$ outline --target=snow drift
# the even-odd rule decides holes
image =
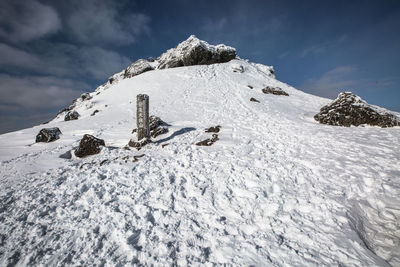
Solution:
[[[160,69],[158,60],[150,63],[153,69],[131,77],[123,78],[124,71],[116,75],[116,82],[108,82],[75,102],[45,126],[59,128],[62,133],[59,139],[49,143],[35,143],[35,137],[43,125],[0,136],[0,265],[157,265],[223,265],[319,266],[324,265],[399,266],[400,181],[399,174],[400,128],[360,127],[335,127],[318,123],[312,118],[329,100],[304,93],[276,79],[271,67],[236,59],[224,63]],[[125,147],[134,136],[136,95],[143,93],[150,96],[150,113],[161,118],[168,126],[168,133],[160,135],[139,151]],[[72,155],[85,133],[104,140],[107,146],[99,146],[100,154],[79,158]],[[266,94],[261,90],[268,87],[281,89],[290,96]],[[210,146],[195,146],[199,142],[213,138],[213,134],[218,134],[218,140]],[[72,110],[80,114],[77,120],[64,121],[65,113]],[[218,125],[218,133],[208,131]],[[250,102],[255,97],[259,102]]]

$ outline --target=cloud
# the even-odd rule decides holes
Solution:
[[[40,61],[39,57],[35,55],[17,48],[12,47],[8,45],[1,43],[0,44],[0,66],[10,66],[27,68],[29,69],[33,68],[37,68],[40,63]]]
[[[315,56],[319,56],[324,53],[328,51],[332,51],[335,47],[342,44],[348,40],[347,35],[342,35],[337,38],[325,42],[313,44],[313,45],[306,47],[300,52],[299,56],[302,58],[312,55]]]
[[[61,27],[61,21],[55,9],[47,5],[45,5],[35,0],[26,1],[18,0],[4,0],[0,2],[0,37],[13,42],[24,42],[36,39],[49,34],[57,32]]]
[[[18,71],[29,71],[33,73],[63,77],[74,77],[96,79],[104,80],[113,74],[120,71],[131,63],[130,59],[114,51],[98,47],[90,47],[86,46],[80,47],[69,44],[61,44],[41,43],[44,50],[40,56],[5,44],[0,43],[0,67],[7,68],[8,72],[15,68]]]
[[[361,84],[365,84],[365,81],[355,78],[357,73],[357,69],[351,66],[339,66],[323,74],[318,78],[309,79],[302,85],[299,87],[309,92],[321,96],[325,97],[332,98],[336,97],[339,92],[349,90],[356,86],[358,86]]]
[[[136,42],[139,36],[144,33],[149,33],[150,29],[149,24],[151,19],[147,15],[139,13],[131,13],[121,14],[123,13],[118,4],[110,1],[97,1],[90,0],[86,1],[81,1],[76,5],[73,12],[67,17],[67,24],[73,37],[72,42],[76,41],[85,44],[90,44],[123,45],[127,45]]]
[[[88,84],[70,79],[64,79],[47,76],[35,76],[17,77],[6,74],[0,74],[0,111],[10,111],[9,108],[13,106],[30,109],[45,109],[56,108],[68,105],[68,104],[88,87]]]

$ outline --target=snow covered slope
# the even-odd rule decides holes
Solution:
[[[347,266],[400,266],[400,138],[400,128],[358,127],[337,127],[318,124],[312,117],[331,100],[306,94],[273,78],[266,67],[241,60],[233,60],[227,63],[150,71],[114,84],[100,87],[89,99],[75,103],[80,119],[66,122],[60,116],[50,123],[0,136],[0,265],[103,265],[108,266],[138,264],[161,266],[170,265],[207,264],[298,266],[342,265]],[[142,93],[150,95],[150,114],[158,116],[169,125],[169,133],[160,136],[140,151],[123,149],[134,135],[130,132],[136,127],[136,95]],[[66,159],[60,156],[74,148],[86,132],[104,140],[107,145],[100,154],[80,159]],[[44,127],[59,127],[62,133],[59,140],[51,143],[34,143],[36,134]],[[211,147],[199,147],[194,144],[212,136],[203,129],[220,124],[219,140]],[[261,93],[266,86],[279,86],[290,96],[279,96]],[[133,156],[142,155],[136,162]],[[244,72],[233,72],[239,67]],[[259,102],[250,102],[253,97]]]

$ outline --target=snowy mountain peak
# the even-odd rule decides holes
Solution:
[[[399,175],[400,128],[360,127],[335,127],[318,123],[312,117],[332,100],[304,93],[276,79],[270,67],[236,58],[236,51],[226,45],[211,45],[192,36],[175,48],[169,50],[153,62],[138,60],[91,93],[84,94],[50,123],[0,136],[0,266],[96,265],[113,266],[143,265],[148,266],[228,265],[239,266],[260,265],[283,266],[400,266],[399,222],[400,190]],[[151,141],[139,150],[127,144],[135,138],[136,118],[136,100],[138,94],[147,94],[150,100],[151,130]],[[351,107],[353,97],[346,93],[339,96],[346,101],[337,108]]]

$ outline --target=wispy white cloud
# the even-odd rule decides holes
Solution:
[[[0,43],[0,66],[10,66],[26,68],[30,69],[34,68],[37,68],[41,61],[39,57],[33,54],[17,48],[10,46],[6,44]]]
[[[61,27],[61,21],[59,16],[55,9],[50,6],[42,4],[41,2],[34,0],[25,1],[19,0],[4,0],[0,2],[0,36],[12,42],[23,42],[33,40],[58,31]]]
[[[299,88],[316,95],[331,98],[335,98],[340,92],[347,91],[372,92],[375,94],[382,92],[397,82],[398,78],[394,77],[382,77],[378,79],[365,77],[367,75],[357,68],[352,66],[338,66],[331,70],[324,73],[318,77],[312,78],[305,81]]]
[[[92,47],[84,46],[80,47],[75,45],[61,43],[55,44],[49,44],[43,43],[42,46],[47,46],[44,53],[39,56],[31,52],[20,49],[4,44],[0,43],[0,66],[15,68],[19,70],[33,72],[33,73],[49,75],[60,77],[72,77],[97,79],[104,80],[109,76],[121,70],[125,67],[130,64],[131,60],[112,50],[106,49],[99,47]]]
[[[70,79],[65,79],[46,76],[32,76],[18,77],[5,74],[0,74],[0,97],[1,111],[9,111],[9,106],[14,105],[22,108],[31,109],[47,109],[61,107],[66,105],[69,103],[88,87],[86,83]]]
[[[365,81],[361,81],[354,77],[357,72],[357,68],[350,66],[339,66],[323,74],[319,77],[306,80],[306,82],[299,87],[307,91],[320,96],[332,98],[336,97],[338,93],[342,91],[346,91],[350,90],[361,83],[365,83]]]
[[[319,43],[314,44],[306,47],[301,50],[299,56],[302,58],[309,56],[318,56],[322,54],[330,51],[335,48],[335,46],[339,45],[346,41],[347,40],[347,36],[345,35],[341,35],[341,36],[335,39]]]

